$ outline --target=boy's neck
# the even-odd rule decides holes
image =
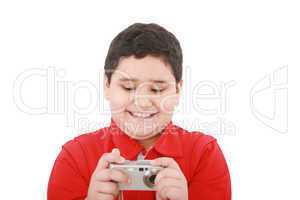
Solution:
[[[143,146],[146,151],[148,151],[151,147],[152,146],[153,146],[159,137],[160,137],[161,133],[158,134],[150,138],[143,140],[138,140],[139,143]]]
[[[139,143],[143,146],[146,151],[148,151],[155,143],[159,138],[164,130],[165,130],[166,127],[165,127],[161,129],[159,133],[158,133],[152,137],[144,140],[138,140]]]

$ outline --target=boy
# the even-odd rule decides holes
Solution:
[[[48,186],[48,200],[72,200],[76,199],[95,200],[110,200],[117,199],[119,194],[126,200],[135,200],[139,199],[148,200],[156,199],[183,200],[231,200],[231,191],[230,176],[225,159],[216,141],[213,137],[197,132],[189,132],[173,124],[171,120],[174,108],[178,104],[182,83],[182,52],[179,42],[173,34],[157,24],[147,24],[137,23],[130,26],[116,36],[111,43],[105,62],[105,77],[104,90],[105,98],[109,101],[111,110],[111,122],[110,126],[75,138],[64,145],[54,164]],[[138,159],[152,160],[151,165],[164,167],[155,178],[156,191],[119,191],[118,183],[130,183],[130,178],[123,172],[109,168],[109,163],[121,163],[125,160],[136,160]]]

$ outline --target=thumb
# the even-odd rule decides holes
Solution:
[[[156,192],[156,200],[163,200],[161,196],[160,197],[159,192]]]
[[[120,150],[117,148],[113,148],[115,149],[112,149],[111,153],[115,156],[119,157],[120,155]]]
[[[120,151],[119,150],[115,148],[115,149],[111,150],[113,151],[109,153],[104,153],[99,160],[96,168],[97,171],[103,169],[108,168],[109,164],[112,163],[121,163],[125,161],[125,158],[120,155]]]

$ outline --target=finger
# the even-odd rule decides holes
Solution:
[[[156,194],[156,200],[163,200],[162,195],[161,197],[160,192],[157,191]]]
[[[162,199],[178,199],[178,197],[183,196],[179,194],[181,193],[180,188],[172,187],[168,187],[164,188],[160,193],[159,191],[159,195],[160,195]]]
[[[120,151],[118,148],[114,148],[113,150],[112,148],[111,154],[111,158],[114,160],[111,162],[120,163],[121,163],[125,161],[125,158],[121,156]]]
[[[151,165],[158,166],[167,167],[175,169],[180,169],[179,165],[177,163],[173,158],[165,157],[161,157],[150,161]]]
[[[182,188],[183,182],[177,179],[169,178],[165,178],[161,180],[157,185],[157,190],[161,192],[167,188],[175,187],[176,188]]]
[[[119,189],[117,184],[112,182],[97,182],[96,186],[95,191],[101,193],[110,194],[114,196],[117,196],[119,192]]]
[[[155,179],[155,184],[158,184],[162,178],[172,178],[180,180],[183,179],[182,174],[183,173],[181,173],[176,169],[168,168],[164,168],[166,169],[161,170],[157,175]]]
[[[109,194],[101,193],[97,193],[96,196],[96,200],[114,200],[115,197],[113,195]]]
[[[120,156],[120,152],[118,148],[113,148],[111,152],[113,154],[116,156]]]
[[[110,169],[103,169],[95,175],[95,177],[96,181],[103,182],[107,181],[111,181],[127,183],[128,181],[128,175],[120,170]]]
[[[111,153],[104,153],[99,160],[97,165],[96,170],[108,168],[108,167],[110,163],[121,163],[125,161],[125,158],[121,156],[120,157],[120,153],[118,149],[113,149]]]

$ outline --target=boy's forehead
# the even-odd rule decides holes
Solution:
[[[120,81],[125,81],[142,82],[146,81],[160,83],[171,82],[175,81],[175,78],[171,71],[172,71],[171,67],[163,61],[162,60],[162,59],[151,56],[147,56],[143,58],[137,58],[131,57],[121,59],[117,68],[113,73],[116,79]]]
[[[160,84],[173,84],[177,81],[174,80],[176,79],[172,77],[173,75],[171,77],[161,76],[156,76],[142,75],[130,74],[118,71],[116,74],[114,71],[113,77],[114,75],[113,79],[114,79],[118,82],[128,82],[139,83],[146,82]]]

